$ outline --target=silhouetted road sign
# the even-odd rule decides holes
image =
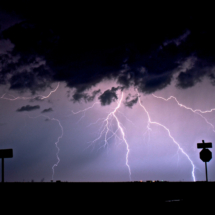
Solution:
[[[210,150],[203,148],[205,149],[201,150],[200,155],[200,159],[204,162],[209,162],[212,158],[212,152]]]
[[[0,152],[0,158],[12,158],[13,156],[13,150],[11,149],[1,149]]]
[[[208,181],[207,170],[207,162],[209,162],[212,158],[212,152],[208,149],[206,148],[212,148],[212,144],[211,142],[207,143],[204,142],[204,140],[202,140],[202,143],[197,143],[197,148],[203,148],[200,153],[200,159],[204,162],[205,162],[206,179],[206,181]]]
[[[207,148],[212,148],[212,143],[211,142],[207,143],[204,143],[204,139],[203,141],[202,139],[203,143],[197,143],[197,148],[204,148],[202,149]]]
[[[0,152],[0,158],[2,158],[2,184],[4,181],[4,158],[12,158],[13,156],[13,150],[11,149],[1,149]]]

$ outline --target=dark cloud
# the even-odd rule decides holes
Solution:
[[[103,106],[111,104],[112,102],[118,99],[116,92],[118,89],[123,89],[120,87],[116,87],[118,88],[112,87],[111,90],[106,90],[103,94],[98,97],[98,98]]]
[[[152,76],[148,76],[144,78],[142,82],[137,85],[139,90],[140,91],[144,93],[145,93],[149,94],[154,92],[158,90],[160,90],[164,88],[170,84],[172,79],[172,75],[168,74],[164,74],[159,76],[158,75]]]
[[[206,76],[210,78],[212,83],[213,83],[213,73],[211,73],[213,66],[207,62],[206,62],[199,60],[197,61],[196,61],[192,68],[188,69],[184,72],[180,72],[177,78],[177,87],[184,89],[194,86],[196,83],[201,82],[204,76]]]
[[[215,87],[215,74],[213,73],[211,73],[208,75],[211,81],[212,85],[214,85]]]
[[[132,108],[134,104],[136,104],[138,101],[138,95],[132,96],[129,94],[128,98],[127,96],[125,103],[124,101],[125,106],[130,107],[128,108]],[[134,99],[131,99],[132,98]]]
[[[215,35],[211,23],[213,16],[209,14],[202,16],[193,12],[179,14],[171,12],[153,15],[145,13],[140,13],[128,18],[126,14],[112,13],[111,17],[103,12],[93,11],[89,12],[83,9],[74,11],[58,10],[58,17],[55,10],[50,10],[47,6],[41,7],[39,3],[25,2],[23,8],[22,3],[4,6],[4,10],[8,13],[13,12],[23,20],[4,30],[1,35],[0,44],[3,48],[0,54],[0,84],[10,83],[10,89],[24,91],[29,90],[34,94],[38,91],[44,90],[54,82],[65,82],[69,88],[74,89],[73,101],[91,101],[96,97],[86,92],[104,80],[116,80],[123,88],[136,87],[143,93],[151,93],[164,88],[170,84],[177,69],[185,59],[193,56],[200,62],[204,62],[204,66],[199,69],[199,65],[195,65],[190,72],[181,71],[177,79],[179,87],[183,88],[192,87],[206,75],[213,82],[213,76],[206,72],[204,68],[215,66],[215,45],[214,41]],[[102,104],[109,104],[112,99],[116,98],[116,94],[110,90],[104,96],[100,97]],[[35,9],[23,10],[33,4]],[[150,22],[145,21],[150,17]]]
[[[199,76],[195,76],[195,74],[193,74],[190,72],[184,73],[186,72],[181,72],[177,78],[178,84],[176,85],[180,88],[186,89],[187,88],[194,86],[196,83],[201,81],[202,75],[200,74]]]
[[[14,25],[14,24],[18,23],[22,21],[19,16],[18,16],[13,13],[7,13],[6,11],[2,10],[1,9],[1,5],[0,8],[0,33],[9,27]]]
[[[100,89],[98,90],[93,91],[91,95],[90,95],[86,93],[80,93],[76,92],[73,96],[73,97],[72,101],[76,102],[76,101],[80,102],[82,100],[86,101],[84,102],[89,102],[93,101],[96,96],[96,95],[101,93],[101,90]]]
[[[48,109],[44,109],[41,113],[53,112],[52,111],[54,110],[51,108],[46,108]]]
[[[38,105],[34,106],[26,105],[27,106],[23,106],[20,108],[16,110],[19,112],[28,111],[32,111],[38,109],[40,109],[40,106]]]
[[[4,55],[12,51],[14,47],[14,45],[9,41],[11,40],[6,40],[2,39],[1,41],[0,39],[0,55]]]
[[[47,80],[46,80],[42,78],[41,79],[37,76],[36,78],[35,74],[37,73],[30,73],[26,71],[24,71],[24,72],[16,74],[10,78],[9,82],[10,84],[10,89],[22,91],[22,92],[28,89],[31,90],[32,94],[34,94],[40,89],[46,89],[46,87],[50,84],[48,83],[47,85]]]
[[[8,123],[0,123],[0,127],[3,126],[4,126]]]
[[[40,57],[32,56],[31,57],[23,55],[20,56],[16,54],[11,53],[9,54],[1,55],[0,66],[0,83],[3,84],[9,83],[10,85],[10,89],[17,90],[21,92],[26,92],[24,91],[29,90],[34,94],[38,91],[42,91],[49,87],[51,82],[52,76],[51,72],[46,65],[46,64],[45,60]]]

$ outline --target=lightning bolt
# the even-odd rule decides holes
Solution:
[[[129,145],[122,125],[119,119],[115,113],[118,113],[124,116],[128,121],[132,123],[124,114],[119,111],[122,103],[123,97],[123,91],[119,100],[117,100],[117,106],[110,112],[108,114],[105,118],[99,118],[96,122],[89,125],[90,126],[99,122],[102,121],[102,123],[99,134],[97,138],[90,142],[90,146],[101,139],[104,134],[104,143],[103,147],[108,146],[108,141],[113,137],[117,137],[120,141],[125,143],[126,147],[126,161],[125,163],[128,169],[130,182],[131,180],[131,170],[129,165],[128,158],[130,150],[129,149]],[[193,181],[196,181],[194,171],[195,171],[195,167],[192,161],[185,151],[181,148],[179,143],[175,140],[170,131],[166,126],[160,123],[151,120],[149,113],[143,104],[141,103],[139,93],[138,94],[138,100],[139,104],[143,109],[146,114],[148,119],[147,124],[147,128],[146,132],[152,130],[150,126],[153,124],[161,127],[165,130],[172,141],[176,144],[178,148],[187,158],[190,162],[192,166],[192,175]],[[57,167],[60,161],[59,155],[60,149],[58,146],[61,138],[63,137],[64,133],[63,127],[59,119],[49,117],[45,115],[39,115],[35,117],[27,116],[30,118],[35,118],[44,117],[50,120],[57,122],[61,130],[61,134],[56,140],[55,144],[57,151],[56,155],[57,161],[52,167],[52,179],[53,181],[55,171],[55,167]],[[196,114],[197,114],[201,117],[212,127],[215,133],[215,127],[201,114],[213,112],[215,109],[212,109],[204,111],[197,109],[195,110],[180,103],[178,101],[175,97],[172,96],[167,99],[151,94],[156,98],[161,99],[168,102],[171,98],[175,100],[179,106],[191,111]],[[50,92],[47,96],[39,95],[31,97],[17,97],[10,95],[12,98],[5,97],[6,94],[2,95],[0,99],[3,99],[13,101],[20,99],[24,100],[31,99],[39,98],[42,100],[50,97],[52,93],[56,92],[59,87],[59,82],[55,89]],[[78,122],[84,118],[87,111],[94,107],[94,106],[100,102],[95,102],[93,105],[83,110],[80,110],[76,112],[71,111],[73,115],[83,113],[82,117],[80,118]],[[113,130],[112,126],[113,122],[116,122],[117,128]],[[118,134],[120,131],[121,137]]]
[[[9,94],[9,96],[13,97],[12,98],[8,98],[4,96],[7,94],[3,94],[0,98],[1,99],[3,99],[13,101],[20,99],[25,100],[33,99],[38,98],[42,100],[47,98],[51,96],[52,93],[56,92],[59,87],[59,83],[58,81],[57,87],[48,94],[47,96],[39,95],[31,97],[16,97],[12,95]]]
[[[128,169],[130,182],[131,180],[131,171],[130,167],[128,163],[129,149],[129,145],[127,140],[126,139],[124,130],[116,114],[122,103],[123,97],[123,91],[121,97],[119,101],[117,101],[117,105],[114,110],[109,113],[106,118],[98,119],[95,123],[91,123],[90,125],[95,124],[99,121],[102,120],[102,124],[101,131],[98,137],[92,141],[90,145],[91,145],[101,139],[104,133],[104,142],[105,142],[103,146],[104,147],[108,145],[108,140],[115,136],[116,137],[124,142],[126,146],[126,165]],[[73,114],[77,114],[83,112],[84,114],[81,119],[85,116],[85,112],[95,106],[95,104],[99,103],[98,101],[91,106],[83,110],[78,111],[76,112],[72,111]],[[110,128],[114,119],[117,125],[117,129],[114,131]],[[120,131],[122,138],[122,140],[117,134],[117,132]],[[110,132],[111,134],[112,135],[108,136]]]
[[[35,117],[30,117],[32,116],[26,115],[30,118],[34,118],[33,119],[40,117],[43,117],[48,118],[48,119],[53,121],[57,121],[61,129],[61,135],[60,135],[55,143],[55,145],[57,149],[56,158],[57,156],[57,163],[55,163],[52,167],[53,174],[52,175],[52,179],[53,181],[54,173],[54,168],[57,167],[60,161],[59,154],[60,148],[59,150],[58,144],[60,140],[63,136],[63,127],[60,121],[61,120],[59,120],[55,118],[51,118],[45,115],[39,115]],[[51,91],[50,92],[47,96],[41,95],[39,95],[31,97],[16,97],[12,95],[9,94],[12,98],[5,97],[6,94],[3,94],[0,98],[1,99],[12,101],[19,100],[19,99],[24,100],[33,99],[38,98],[42,100],[45,99],[49,98],[52,94],[56,92],[59,87],[59,81],[55,89]]]
[[[77,123],[79,122],[85,117],[86,111],[92,108],[97,104],[99,104],[99,102],[95,102],[93,105],[83,110],[82,110],[75,112],[73,110],[71,111],[73,114],[74,115],[81,113],[83,113],[82,117],[79,119]],[[70,114],[68,117],[71,116]]]
[[[64,131],[63,127],[59,119],[53,118],[48,117],[50,116],[43,115],[39,115],[34,117],[27,115],[29,118],[34,119],[41,117],[43,117],[50,120],[55,121],[57,122],[61,130],[61,134],[62,135],[58,136],[56,143],[55,141],[55,145],[57,149],[56,158],[57,156],[57,161],[52,167],[52,172],[53,170],[52,177],[52,181],[54,177],[54,168],[57,167],[60,161],[59,155],[60,149],[58,146],[58,144],[61,138],[63,137]]]
[[[171,134],[169,129],[165,126],[162,124],[151,120],[149,113],[146,109],[142,104],[140,100],[140,97],[138,92],[138,100],[139,104],[144,110],[147,116],[148,120],[147,128],[150,129],[151,129],[150,126],[150,124],[154,124],[163,128],[166,130],[169,136],[172,140],[178,147],[178,148],[187,158],[190,162],[192,166],[192,175],[193,181],[196,181],[194,171],[195,171],[195,167],[192,160],[190,158],[184,150],[180,147],[179,143],[175,140]]]
[[[212,127],[213,132],[215,132],[215,129],[213,124],[209,122],[202,114],[204,114],[205,113],[210,113],[215,110],[214,108],[209,110],[203,111],[199,109],[195,109],[195,110],[180,103],[179,102],[176,98],[177,97],[171,96],[170,97],[166,99],[162,97],[157,96],[153,94],[152,93],[153,97],[164,100],[165,101],[169,101],[170,99],[174,99],[179,106],[188,110],[189,110],[203,118],[206,122],[206,123]],[[201,115],[200,113],[201,113],[202,113]]]

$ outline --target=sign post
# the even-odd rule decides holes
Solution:
[[[200,153],[200,158],[204,163],[205,161],[205,165],[206,179],[207,183],[208,181],[207,166],[207,162],[209,162],[212,158],[212,152],[208,149],[206,148],[212,148],[212,144],[211,142],[207,143],[204,142],[204,140],[202,140],[202,143],[197,143],[197,148],[203,148]]]
[[[12,158],[13,156],[13,150],[11,149],[1,149],[0,152],[0,158],[2,158],[2,183],[4,183],[4,158]]]

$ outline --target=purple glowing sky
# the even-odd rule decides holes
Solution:
[[[33,105],[39,101],[29,103],[29,100],[19,100],[13,101],[1,100],[1,148],[14,148],[14,159],[6,159],[5,177],[7,181],[29,181],[33,180],[39,181],[43,178],[48,182],[52,177],[52,166],[57,162],[55,142],[61,134],[61,129],[57,121],[45,120],[54,118],[59,120],[63,128],[63,135],[58,144],[60,161],[54,172],[54,180],[71,181],[129,181],[129,171],[126,165],[126,144],[114,136],[108,140],[108,145],[104,146],[105,133],[98,141],[90,143],[100,135],[102,120],[95,123],[99,118],[105,118],[117,105],[117,101],[108,106],[101,106],[99,102],[86,112],[82,119],[83,113],[72,114],[72,110],[76,112],[92,106],[96,100],[88,103],[73,103],[68,100],[66,84],[60,83],[59,89],[47,99],[40,102],[40,109],[27,113],[19,113],[14,111],[20,107],[29,104]],[[151,125],[151,131],[147,131],[147,115],[137,102],[132,108],[121,105],[116,114],[124,130],[126,139],[129,145],[128,163],[131,168],[131,180],[147,180],[192,181],[192,165],[185,155],[181,153],[176,145],[168,135],[167,131],[159,126]],[[162,124],[170,129],[171,134],[189,156],[195,165],[195,174],[196,180],[205,180],[204,164],[199,158],[199,149],[197,149],[197,143],[203,140],[213,143],[214,133],[211,127],[198,115],[178,106],[175,101],[171,100],[167,102],[155,98],[151,95],[145,96],[141,94],[140,100],[150,114],[151,120]],[[176,96],[180,102],[194,109],[200,108],[204,110],[213,108],[213,94],[208,95],[208,91],[212,90],[212,86],[205,81],[188,90],[177,90],[173,85],[155,94],[167,98],[171,95]],[[213,160],[208,163],[209,181],[214,179]],[[100,83],[99,89],[105,90],[109,86],[114,86],[114,83]],[[214,112],[203,115],[213,124]],[[129,93],[135,95],[135,90],[126,90],[124,94],[124,100]],[[44,114],[40,111],[51,107],[55,110]],[[112,130],[116,129],[116,122],[112,118]],[[122,139],[120,131],[116,135]],[[48,95],[50,91],[46,91],[43,95]],[[121,97],[121,92],[116,93]],[[28,117],[35,117],[40,116],[34,119]],[[57,83],[52,86],[56,87]]]

